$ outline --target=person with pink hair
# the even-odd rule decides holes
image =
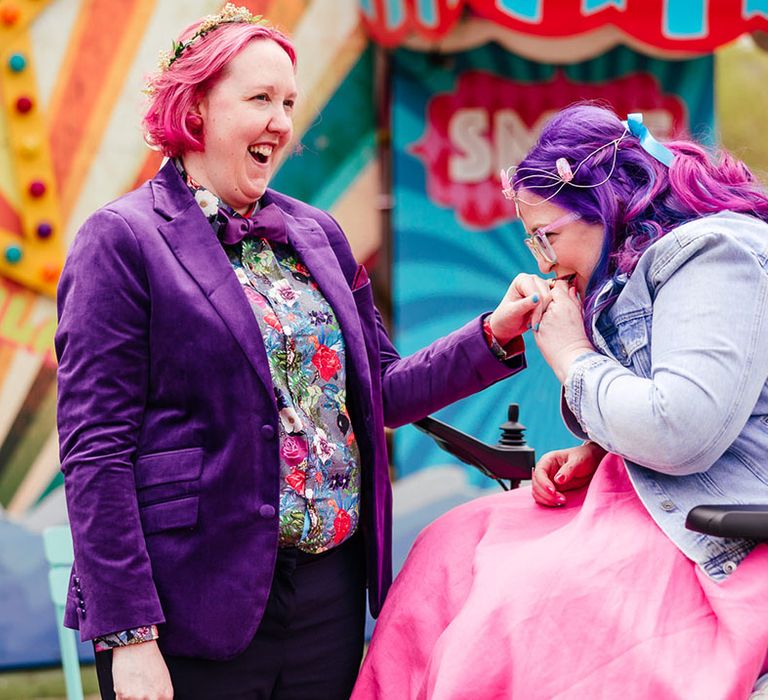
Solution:
[[[538,320],[551,292],[544,282],[529,277],[495,308],[408,358],[398,356],[374,306],[366,269],[356,263],[340,226],[325,212],[268,188],[269,180],[292,141],[296,55],[290,39],[244,9],[230,4],[185,30],[148,84],[149,104],[144,121],[148,141],[169,158],[158,174],[145,184],[94,213],[79,230],[68,256],[58,290],[58,419],[61,459],[75,554],[65,622],[94,644],[102,698],[327,700],[349,696],[362,657],[366,587],[373,615],[377,614],[391,581],[391,494],[384,427],[410,422],[510,375],[526,366],[520,333]]]
[[[538,347],[563,386],[562,411],[567,425],[585,444],[543,455],[533,470],[532,487],[476,500],[444,515],[420,534],[384,605],[353,696],[354,700],[456,700],[460,698],[680,700],[745,700],[768,663],[768,545],[737,537],[715,537],[686,529],[686,515],[697,505],[768,503],[768,194],[745,166],[724,152],[715,158],[693,141],[659,144],[636,113],[623,120],[608,108],[582,103],[559,112],[545,125],[535,145],[513,172],[502,172],[503,194],[514,201],[541,273],[551,275],[552,297],[533,333]]]

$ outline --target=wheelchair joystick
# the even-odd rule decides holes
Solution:
[[[519,404],[513,403],[508,406],[508,420],[500,425],[501,435],[498,441],[499,446],[512,447],[527,447],[523,434],[526,427],[518,422],[519,414]]]

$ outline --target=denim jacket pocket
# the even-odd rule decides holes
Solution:
[[[637,374],[644,377],[649,377],[651,373],[651,331],[652,313],[649,309],[647,312],[636,313],[615,321],[615,332],[605,339],[611,354],[624,366],[630,368]]]

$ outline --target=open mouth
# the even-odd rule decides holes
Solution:
[[[272,145],[264,144],[249,146],[248,150],[251,156],[260,164],[266,164],[272,155],[274,148]]]

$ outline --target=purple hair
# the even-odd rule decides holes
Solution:
[[[188,151],[204,151],[202,125],[199,118],[192,114],[192,110],[217,81],[221,78],[229,62],[253,40],[271,40],[278,44],[288,55],[295,69],[296,53],[292,43],[288,37],[276,29],[260,24],[241,22],[223,23],[198,39],[177,58],[170,67],[151,76],[147,84],[150,100],[142,122],[148,143],[170,157],[176,157]],[[180,42],[192,36],[200,25],[200,20],[186,28],[179,37]]]
[[[727,210],[746,213],[768,221],[768,195],[744,164],[723,151],[710,155],[699,145],[689,141],[677,141],[664,144],[676,155],[669,169],[641,147],[637,138],[627,133],[616,147],[599,148],[621,137],[625,129],[618,116],[610,109],[592,104],[578,104],[558,112],[544,127],[537,142],[516,169],[512,182],[515,191],[525,189],[546,199],[561,183],[553,183],[551,176],[536,176],[534,168],[557,174],[556,160],[566,157],[574,173],[572,182],[586,187],[564,186],[549,200],[566,210],[579,213],[585,222],[603,225],[605,233],[600,258],[585,290],[585,327],[591,338],[592,319],[599,310],[612,305],[622,286],[618,283],[598,309],[595,305],[596,295],[609,279],[618,282],[619,275],[631,274],[643,252],[654,242],[680,224],[701,216]],[[615,150],[616,156],[615,169],[611,172]]]

